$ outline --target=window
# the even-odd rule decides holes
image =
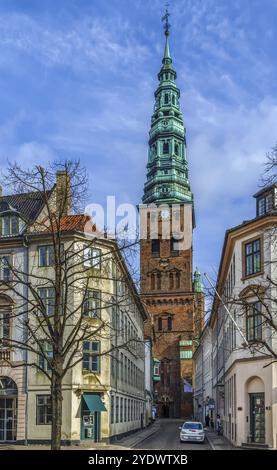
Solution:
[[[151,275],[151,289],[154,290],[155,290],[155,275],[153,272]]]
[[[170,273],[169,276],[169,288],[172,289],[173,289],[174,285],[174,278],[173,273]]]
[[[180,359],[191,359],[192,357],[192,350],[184,350],[180,351]]]
[[[162,319],[160,316],[158,319],[158,330],[161,331],[162,331],[163,328]]]
[[[100,249],[93,248],[89,247],[84,249],[84,266],[88,267],[92,267],[99,270],[101,269],[101,259],[102,253]]]
[[[115,422],[118,423],[119,421],[119,397],[116,397],[116,401],[115,416]]]
[[[114,422],[114,397],[115,396],[111,395],[111,403],[110,414],[111,424],[115,423]]]
[[[44,306],[46,315],[50,316],[54,315],[55,299],[55,289],[53,288],[38,288],[38,294]]]
[[[96,290],[88,289],[82,308],[82,315],[86,317],[95,318],[100,318],[101,316],[101,292]]]
[[[46,246],[42,246],[38,247],[39,267],[43,267],[52,266],[54,265],[54,250],[52,245],[44,245]]]
[[[123,422],[123,399],[121,396],[120,401],[120,422]]]
[[[172,331],[173,325],[173,321],[172,317],[168,317],[167,321],[168,323],[168,331]]]
[[[125,355],[124,360],[124,380],[126,384],[128,382],[127,371],[127,358]]]
[[[120,353],[120,378],[123,383],[124,377],[124,358],[123,353]]]
[[[177,239],[173,238],[171,238],[171,243],[170,248],[172,253],[178,253],[179,251],[179,241]]]
[[[6,341],[10,339],[10,314],[11,313],[7,312],[0,311],[0,339],[2,342],[2,344],[1,345],[5,347],[6,346],[5,339]]]
[[[36,400],[36,424],[39,425],[44,425],[51,424],[52,420],[52,409],[51,396],[49,395],[37,395]]]
[[[273,207],[273,196],[271,192],[270,194],[269,194],[258,199],[258,214],[256,215],[260,216],[265,214],[271,211]]]
[[[7,282],[11,280],[12,276],[10,265],[11,265],[11,256],[7,255],[0,257],[0,280],[3,281]]]
[[[180,274],[178,271],[176,274],[176,288],[180,288]]]
[[[44,355],[51,361],[53,358],[53,348],[51,344],[47,341],[43,341],[43,342],[41,345]],[[48,371],[51,369],[47,360],[44,356],[39,355],[38,358],[38,364],[40,368],[45,370]],[[40,348],[39,351],[40,353]]]
[[[8,236],[15,235],[19,233],[19,219],[17,215],[16,216],[12,216],[8,215],[10,216],[3,216],[1,219],[2,230],[1,231],[2,236]]]
[[[83,369],[94,373],[100,373],[100,342],[98,341],[84,341],[83,344]]]
[[[188,346],[192,345],[192,340],[181,340],[179,343],[180,346]]]
[[[175,107],[176,102],[175,97],[175,95],[172,95],[172,103]]]
[[[203,425],[201,423],[187,422],[183,424],[182,428],[185,429],[199,430],[203,430]]]
[[[247,324],[247,337],[248,341],[257,341],[262,340],[262,322],[261,307],[262,307],[260,302],[254,302],[256,303],[249,304],[247,307],[247,316],[246,320]]]
[[[127,418],[127,400],[125,397],[123,400],[123,421],[126,422]]]
[[[161,273],[157,273],[157,289],[160,290],[161,288]]]
[[[261,271],[261,243],[260,239],[258,239],[251,242],[245,244],[245,276],[248,276],[253,274],[258,273]]]
[[[174,148],[174,152],[178,157],[179,153],[179,144],[177,143],[176,142]]]
[[[130,366],[131,364],[129,359],[127,359],[128,364],[127,377],[127,383],[130,384]]]
[[[167,93],[164,95],[164,104],[168,104],[169,101],[169,97]]]
[[[153,239],[151,242],[151,246],[152,256],[159,256],[160,254],[160,241],[157,239]]]
[[[163,145],[163,154],[168,154],[169,152],[169,144],[168,142],[164,142]]]

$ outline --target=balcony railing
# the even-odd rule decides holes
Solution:
[[[11,357],[11,351],[7,350],[4,350],[0,351],[0,361],[6,360],[9,361]]]

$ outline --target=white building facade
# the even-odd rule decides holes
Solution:
[[[215,296],[212,312],[208,326],[211,331],[212,355],[212,365],[210,376],[212,383],[212,398],[215,405],[214,416],[220,415],[224,434],[233,445],[238,446],[277,449],[277,364],[273,357],[277,352],[276,328],[277,324],[277,295],[276,291],[277,271],[277,261],[276,238],[277,220],[276,187],[272,186],[256,194],[257,204],[256,217],[226,232],[217,282],[217,290],[222,299],[221,303]],[[195,356],[196,372],[195,378],[198,388],[195,393],[204,395],[204,386],[197,374],[197,370],[206,370],[203,359],[197,349]],[[227,307],[238,327],[233,323],[224,306]],[[196,365],[201,359],[203,364]],[[201,347],[204,341],[202,336]]]

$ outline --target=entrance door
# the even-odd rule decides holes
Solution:
[[[251,441],[255,443],[265,443],[265,416],[264,397],[264,393],[250,393],[250,423]]]
[[[0,441],[16,441],[16,427],[17,419],[16,414],[17,406],[17,402],[16,398],[0,398]]]
[[[97,412],[91,413],[89,411],[83,410],[81,424],[81,439],[84,440],[92,440],[96,442],[100,441],[100,413]]]

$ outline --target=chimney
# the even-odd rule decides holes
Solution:
[[[70,181],[70,177],[66,171],[64,170],[58,170],[56,173],[56,200],[57,208],[61,214],[62,215],[68,215],[71,209],[71,194]]]

